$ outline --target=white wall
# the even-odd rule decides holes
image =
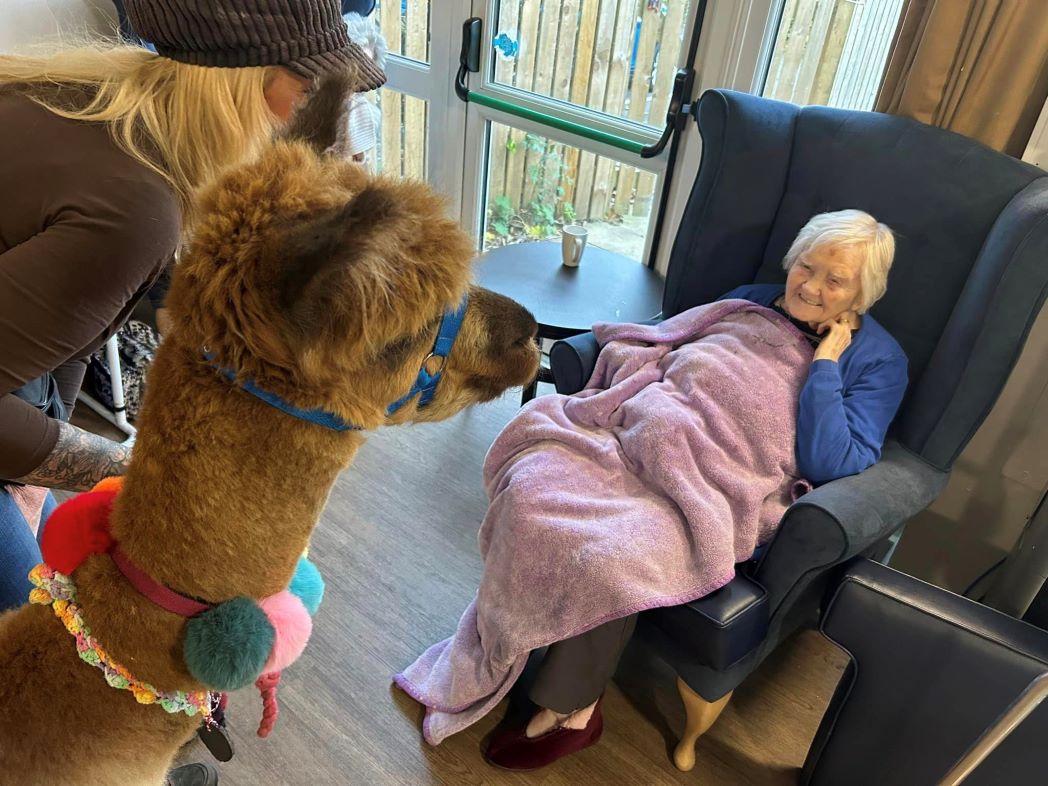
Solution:
[[[1022,159],[1048,171],[1048,101],[1046,101],[1027,147]]]
[[[74,40],[87,36],[114,35],[117,28],[117,17],[115,8],[110,0],[0,0],[0,52],[15,52],[32,44]]]
[[[1010,551],[1048,489],[1048,307],[1036,319],[1022,354],[996,404],[955,465],[950,482],[938,500],[909,524],[892,563],[894,567],[955,591],[962,591],[976,576]],[[1047,101],[1022,159],[1048,169],[1048,105]]]

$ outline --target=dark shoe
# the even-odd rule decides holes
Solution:
[[[219,774],[213,765],[205,763],[192,763],[175,768],[169,772],[165,782],[166,786],[217,786],[219,779]]]
[[[579,751],[594,744],[600,739],[603,729],[601,702],[599,700],[586,727],[580,730],[558,728],[532,739],[526,736],[527,722],[498,731],[494,734],[485,753],[485,758],[490,764],[503,769],[524,771],[542,768],[563,757]]]

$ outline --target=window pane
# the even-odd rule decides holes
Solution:
[[[685,0],[654,2],[650,0],[501,0],[498,4],[498,22],[492,44],[495,50],[494,82],[659,128],[663,128],[691,4]]]
[[[589,230],[589,243],[639,261],[643,256],[656,185],[656,175],[610,159],[497,123],[490,123],[484,235],[484,250],[504,245],[556,237],[564,224],[584,224]]]
[[[391,175],[420,180],[427,178],[426,152],[428,147],[428,105],[426,101],[385,88],[373,93],[381,110],[381,132],[376,153],[375,171]]]
[[[372,16],[378,20],[387,43],[389,53],[403,56],[420,62],[429,63],[430,57],[429,41],[430,37],[430,10],[431,0],[379,0]]]
[[[764,96],[804,105],[814,104],[867,111],[873,108],[904,0],[786,0],[784,6],[763,92]]]

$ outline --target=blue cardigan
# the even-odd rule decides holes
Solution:
[[[906,354],[892,336],[868,314],[862,316],[862,325],[838,362],[817,359],[810,366],[808,378],[800,393],[796,441],[796,455],[801,476],[816,484],[859,473],[879,460],[887,430],[902,400],[908,382]],[[744,299],[769,307],[784,291],[784,285],[744,285],[721,297]]]

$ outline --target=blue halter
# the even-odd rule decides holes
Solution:
[[[414,384],[407,394],[391,404],[387,409],[387,415],[391,415],[407,403],[415,394],[421,394],[418,406],[422,408],[429,404],[433,397],[455,340],[462,325],[468,302],[468,295],[462,301],[455,311],[446,311],[442,318],[433,348],[423,361]],[[431,375],[425,365],[432,357],[441,360],[439,369]]]
[[[449,310],[444,312],[432,350],[423,361],[415,382],[410,391],[387,408],[387,415],[391,415],[411,400],[415,395],[420,394],[419,408],[426,406],[433,398],[455,340],[462,325],[468,304],[468,295],[454,311]],[[320,409],[305,410],[294,406],[276,394],[262,389],[250,378],[241,383],[237,382],[237,373],[229,368],[220,368],[216,365],[221,375],[248,393],[279,410],[298,419],[336,431],[363,430],[360,426],[349,423],[334,413]],[[426,363],[433,357],[441,360],[440,368],[432,375],[426,368]],[[207,361],[214,361],[213,353],[206,351],[202,354]]]

